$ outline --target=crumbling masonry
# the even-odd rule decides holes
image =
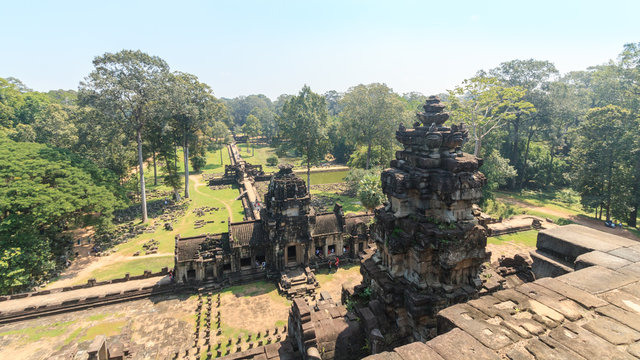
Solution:
[[[383,191],[389,202],[375,211],[375,221],[371,233],[377,249],[374,255],[363,261],[361,269],[364,279],[360,290],[370,292],[373,306],[359,310],[365,316],[370,312],[376,315],[377,328],[372,329],[368,336],[374,346],[381,333],[384,337],[387,346],[413,340],[425,341],[435,336],[436,316],[438,311],[456,303],[464,302],[475,296],[482,285],[479,274],[482,263],[487,261],[486,247],[486,228],[479,224],[479,210],[474,209],[474,204],[481,198],[486,179],[478,170],[483,161],[473,155],[462,153],[461,146],[468,138],[468,131],[463,124],[447,127],[442,125],[449,117],[438,97],[430,96],[423,107],[425,111],[417,114],[420,121],[410,130],[401,125],[395,136],[404,147],[381,176]]]

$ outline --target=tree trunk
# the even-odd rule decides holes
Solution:
[[[478,157],[481,148],[482,140],[480,137],[476,137],[475,140],[474,152],[474,156]]]
[[[176,140],[174,148],[174,165],[177,173],[177,164],[178,160],[177,155],[177,149],[178,147],[177,140]]]
[[[145,188],[144,173],[143,164],[142,143],[141,130],[138,130],[137,133],[138,156],[139,164],[139,175],[141,198],[142,220],[143,223],[145,223],[148,221],[147,208]]]
[[[526,179],[527,162],[529,153],[531,139],[534,133],[530,128],[529,133],[527,139],[526,147],[523,164],[522,167],[522,175],[520,180],[519,189],[521,190]]]
[[[156,154],[155,149],[152,153],[153,158],[154,174],[154,186],[157,186],[157,173],[156,158]]]
[[[555,156],[553,146],[552,146],[550,150],[550,156],[549,167],[547,171],[547,174],[545,174],[545,181],[546,179],[548,184],[549,182],[549,176],[553,174],[553,170],[554,156]]]
[[[366,168],[367,170],[370,169],[370,164],[371,156],[372,146],[370,141],[368,144],[367,153],[367,157]]]
[[[611,165],[613,160],[609,159],[608,175],[607,194],[606,215],[606,220],[611,220],[611,212],[610,212],[612,193],[612,165]]]
[[[604,205],[600,204],[600,209],[598,219],[601,220],[602,220],[602,216],[603,206]]]
[[[636,204],[632,211],[630,213],[630,217],[628,221],[628,225],[631,227],[635,228],[637,225],[638,209],[640,205]]]
[[[185,198],[189,198],[189,170],[188,157],[189,153],[187,137],[185,133],[184,138],[183,151],[184,159],[185,181]]]
[[[309,194],[311,189],[310,176],[310,161],[307,155],[307,189]]]
[[[518,168],[519,152],[519,126],[520,114],[518,114],[513,122],[513,142],[511,152],[511,165],[517,169],[519,174],[521,169]],[[511,190],[516,188],[516,177],[512,177],[510,181],[511,182],[510,186]]]
[[[220,164],[222,167],[223,163],[223,152],[222,150],[224,146],[221,146],[220,149]]]

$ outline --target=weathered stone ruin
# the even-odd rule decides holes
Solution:
[[[276,277],[285,276],[280,283],[282,290],[289,296],[309,294],[317,286],[312,271],[305,271],[307,267],[316,268],[336,259],[356,259],[367,248],[369,239],[368,223],[372,215],[362,214],[344,215],[341,205],[336,204],[333,212],[317,213],[310,204],[310,195],[304,181],[293,172],[291,166],[282,166],[279,172],[273,175],[258,220],[229,223],[229,231],[221,234],[209,234],[186,238],[176,237],[175,275],[178,282],[206,281],[223,282],[238,282],[263,278],[268,275]]]
[[[295,342],[299,351],[304,359],[342,360],[357,359],[367,355],[368,351],[362,334],[361,323],[354,314],[348,314],[344,305],[336,304],[327,293],[321,292],[318,300],[313,306],[300,298],[294,300],[289,315],[288,336],[291,341]]]
[[[403,342],[407,339],[426,340],[435,336],[435,318],[438,311],[446,307],[475,297],[482,284],[479,274],[482,263],[486,261],[486,228],[478,223],[480,214],[473,206],[481,197],[486,178],[477,169],[483,164],[481,159],[461,151],[461,146],[469,134],[464,124],[447,126],[442,125],[449,117],[438,97],[432,96],[427,99],[423,113],[418,113],[419,122],[411,129],[400,126],[395,138],[404,146],[381,176],[383,190],[389,202],[375,211],[375,221],[371,232],[377,248],[375,254],[363,261],[362,272],[364,279],[360,291],[367,288],[377,309],[364,308],[359,310],[360,315],[371,311],[379,317],[380,328],[372,329],[368,336],[373,343],[373,334],[383,333],[388,343]]]

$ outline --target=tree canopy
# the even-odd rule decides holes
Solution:
[[[82,104],[91,106],[98,110],[110,126],[117,128],[127,136],[134,139],[137,144],[142,218],[143,222],[147,222],[147,213],[143,155],[142,148],[144,130],[149,121],[154,118],[154,104],[158,103],[162,87],[168,77],[169,67],[165,61],[156,56],[151,56],[140,51],[123,50],[117,53],[109,53],[96,57],[93,61],[94,69],[80,85],[79,99]]]
[[[13,289],[20,289],[45,279],[56,268],[56,260],[67,255],[68,241],[61,232],[71,227],[88,225],[109,226],[113,210],[125,203],[124,196],[117,186],[116,175],[107,170],[101,169],[90,162],[66,151],[52,148],[41,144],[16,142],[0,137],[0,268],[6,276],[0,277],[0,292],[5,293]]]
[[[297,96],[293,96],[284,103],[282,110],[282,114],[279,118],[279,127],[290,146],[299,152],[304,156],[307,167],[307,184],[309,188],[311,187],[310,178],[310,169],[311,165],[316,163],[323,159],[327,148],[327,142],[326,127],[328,115],[324,97],[313,92],[309,87],[305,85]]]

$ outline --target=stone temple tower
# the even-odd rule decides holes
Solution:
[[[378,334],[382,333],[387,344],[404,340],[427,340],[435,334],[435,314],[446,306],[473,298],[482,284],[479,274],[482,263],[486,261],[486,228],[478,223],[479,210],[474,210],[474,204],[481,198],[486,179],[478,170],[482,163],[481,159],[461,151],[461,146],[468,136],[468,130],[462,125],[443,126],[449,117],[438,97],[430,96],[423,107],[424,111],[417,114],[418,120],[410,130],[401,125],[395,136],[405,149],[396,152],[396,158],[381,175],[382,188],[389,201],[375,211],[375,222],[371,232],[377,248],[373,256],[364,260],[361,269],[364,279],[363,286],[369,287],[373,304],[369,306],[378,319],[384,314],[385,320],[379,320]]]
[[[271,265],[279,271],[294,264],[304,265],[308,264],[310,242],[312,241],[310,227],[315,221],[315,212],[311,205],[311,199],[305,182],[293,172],[291,165],[281,165],[279,171],[272,178],[265,196],[265,207],[261,216],[264,228],[271,245]]]

